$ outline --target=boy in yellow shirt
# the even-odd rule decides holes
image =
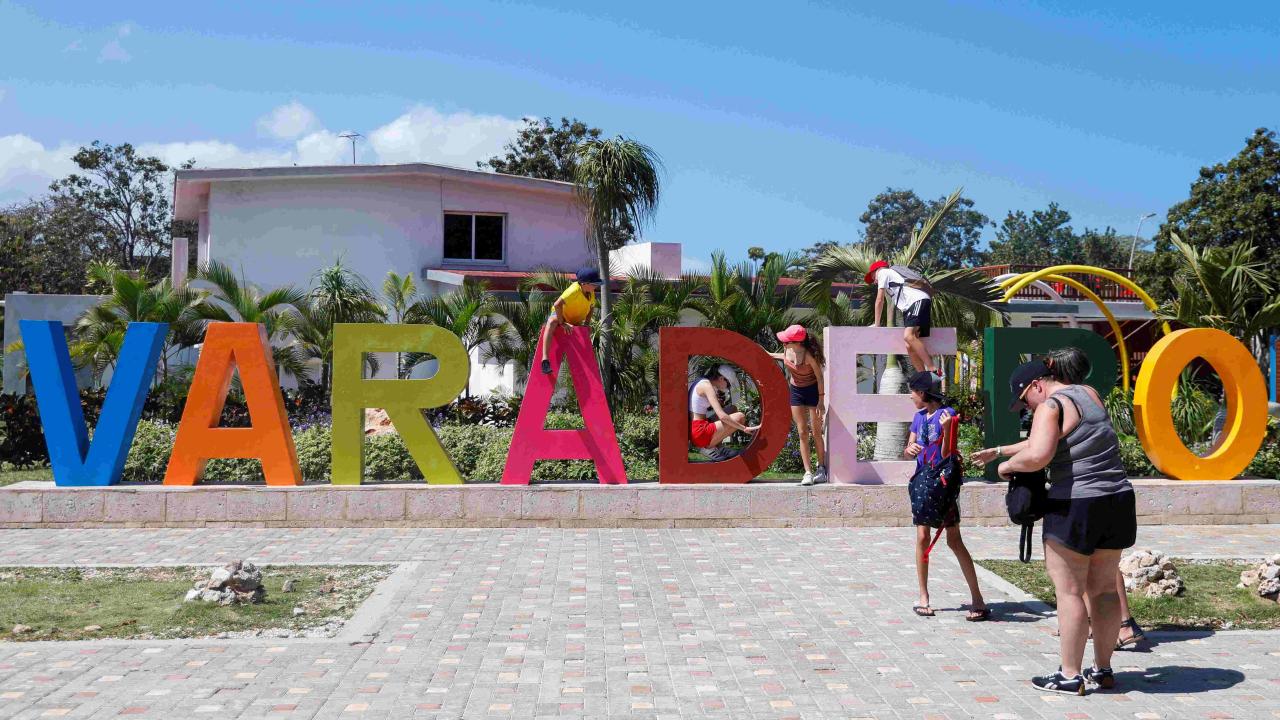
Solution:
[[[598,271],[591,268],[582,268],[576,274],[576,281],[568,287],[554,303],[550,314],[543,328],[541,370],[543,374],[550,374],[552,369],[548,358],[549,348],[555,329],[563,328],[567,334],[575,326],[586,325],[595,305],[595,294],[600,278]]]

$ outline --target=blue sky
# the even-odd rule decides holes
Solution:
[[[358,11],[338,3],[11,3],[0,0],[0,204],[20,200],[69,170],[69,154],[92,139],[134,143],[173,162],[192,156],[208,167],[348,161],[350,149],[337,134],[354,129],[370,137],[360,148],[361,162],[431,161],[466,166],[500,148],[523,116],[572,116],[654,146],[666,163],[665,198],[647,239],[682,242],[691,260],[706,259],[715,248],[740,257],[750,245],[797,250],[819,240],[855,241],[868,199],[887,186],[912,188],[925,197],[938,197],[962,184],[979,209],[998,222],[1008,210],[1036,210],[1055,200],[1072,213],[1076,228],[1110,226],[1131,234],[1139,216],[1182,200],[1201,166],[1230,158],[1256,126],[1280,127],[1280,3],[1016,3],[557,3],[362,3]]]

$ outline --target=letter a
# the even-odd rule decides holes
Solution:
[[[168,330],[167,323],[129,323],[102,410],[90,443],[63,328],[61,322],[21,320],[20,327],[56,486],[102,486],[118,484]]]
[[[569,334],[558,333],[548,356],[553,369],[552,374],[544,374],[535,369],[531,371],[502,478],[501,484],[529,484],[535,461],[545,459],[586,459],[594,461],[601,484],[626,484],[626,474],[610,411],[605,397],[599,368],[591,345],[588,328],[574,327]],[[545,424],[560,366],[566,357],[585,427],[579,430],[546,430]],[[535,357],[542,357],[542,343],[540,339]]]
[[[459,484],[462,479],[421,410],[448,404],[465,388],[469,372],[469,359],[464,346],[457,336],[440,327],[428,325],[339,323],[334,326],[334,350],[332,406],[332,484],[360,484],[363,476],[364,408],[382,408],[386,411],[426,481],[431,484]],[[402,380],[363,379],[365,353],[407,351],[427,353],[437,358],[438,370],[431,378]]]
[[[303,482],[269,342],[263,325],[252,323],[213,322],[207,326],[204,344],[195,368],[191,386],[164,480],[165,485],[193,485],[199,479],[208,460],[215,458],[259,458],[268,485],[297,485]],[[217,427],[236,368],[238,369],[252,424],[249,428]]]

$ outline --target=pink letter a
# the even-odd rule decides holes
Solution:
[[[626,484],[625,471],[615,429],[604,393],[600,372],[590,341],[588,327],[573,327],[568,335],[557,331],[549,356],[552,374],[542,374],[535,359],[515,428],[501,484],[529,484],[535,461],[545,459],[584,459],[594,461],[601,484]],[[566,355],[585,428],[580,430],[546,430],[545,424],[559,370]],[[535,358],[541,358],[542,344],[540,340]]]

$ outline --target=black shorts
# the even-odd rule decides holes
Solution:
[[[928,298],[918,301],[909,308],[904,314],[904,325],[907,327],[917,327],[919,331],[918,333],[920,337],[929,337],[931,329],[931,299]]]
[[[788,384],[790,392],[790,406],[795,407],[817,407],[819,399],[818,387],[816,383],[811,385],[803,387],[798,387],[794,385]]]
[[[1091,555],[1096,550],[1122,550],[1133,546],[1136,541],[1136,509],[1134,491],[1096,497],[1067,500],[1050,499],[1047,513],[1044,518],[1043,536],[1046,541],[1051,539],[1080,554]]]

